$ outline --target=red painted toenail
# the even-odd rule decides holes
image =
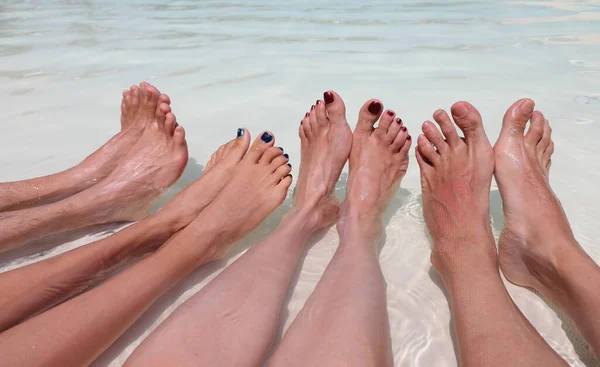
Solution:
[[[407,130],[408,129],[404,126],[402,126],[401,130],[402,128],[402,131],[406,132]]]
[[[325,92],[324,95],[324,99],[326,103],[326,104],[330,104],[334,102],[334,97],[333,93],[329,92]]]
[[[396,121],[398,124],[402,124],[402,119],[398,118],[397,117]]]
[[[305,117],[309,117],[310,115],[310,114],[308,111],[305,116]]]
[[[368,108],[368,111],[372,114],[376,115],[380,113],[382,109],[383,106],[382,105],[379,101],[372,101]]]
[[[394,116],[394,112],[390,110],[388,110],[387,113],[389,116]]]
[[[407,137],[407,140],[411,140],[412,139],[410,135]]]
[[[316,105],[320,105],[321,101],[319,100],[317,100],[316,103]]]
[[[312,105],[311,108],[311,110],[314,110],[315,109],[315,105]]]

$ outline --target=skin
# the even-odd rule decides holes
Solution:
[[[460,364],[464,366],[498,366],[505,365],[534,366],[566,366],[565,362],[549,347],[512,301],[500,277],[496,249],[489,222],[489,198],[491,181],[494,170],[494,154],[484,130],[480,114],[473,106],[465,102],[457,102],[451,109],[454,122],[465,134],[464,140],[457,135],[455,125],[445,111],[439,110],[433,115],[443,134],[429,120],[422,125],[424,135],[419,136],[416,154],[421,173],[424,217],[433,241],[431,259],[433,265],[439,273],[447,290],[455,332],[458,342]]]
[[[383,234],[383,215],[399,186],[408,166],[408,156],[411,140],[406,129],[390,110],[384,112],[377,128],[373,127],[382,114],[383,107],[380,101],[370,100],[361,109],[353,137],[347,195],[341,209],[341,217],[337,227],[340,238],[340,245],[319,283],[301,311],[286,333],[282,342],[269,361],[269,366],[393,366],[393,358],[386,300],[386,286],[377,257],[377,246]]]
[[[154,199],[180,177],[187,163],[188,155],[184,129],[180,126],[176,126],[176,117],[171,113],[170,105],[161,102],[155,110],[153,121],[145,127],[142,135],[130,151],[107,177],[92,187],[63,200],[38,207],[8,212],[0,213],[3,229],[0,233],[0,252],[8,251],[49,235],[96,224],[112,222],[140,220],[147,215],[147,208]]]
[[[39,262],[0,274],[0,307],[3,311],[0,315],[0,331],[3,331],[72,297],[94,286],[119,269],[151,253],[168,239],[195,219],[204,208],[210,204],[222,189],[231,179],[236,167],[248,149],[250,141],[249,134],[244,130],[244,134],[222,146],[213,154],[202,176],[180,193],[158,213],[135,224],[107,238]]]
[[[570,318],[592,348],[596,356],[600,356],[600,318],[597,312],[600,307],[600,268],[577,243],[561,204],[549,185],[549,173],[554,146],[551,136],[550,124],[539,111],[534,111],[534,102],[528,99],[521,99],[509,108],[504,118],[502,131],[494,149],[496,164],[495,174],[504,204],[505,228],[499,240],[499,259],[501,268],[506,278],[514,284],[534,289],[553,303]],[[529,121],[529,130],[524,132]]]
[[[290,167],[278,159],[283,153],[280,149],[272,147],[274,139],[267,143],[257,140],[236,168],[236,173],[214,201],[207,207],[185,228],[169,239],[160,249],[137,264],[123,271],[91,290],[20,324],[0,334],[0,351],[11,351],[9,355],[1,355],[3,363],[10,365],[45,366],[73,366],[88,365],[109,346],[162,295],[188,274],[201,265],[226,255],[234,243],[255,227],[284,200],[292,179],[289,175]]]
[[[293,209],[283,218],[278,228],[266,239],[249,250],[200,291],[181,306],[150,335],[133,353],[125,365],[132,366],[161,366],[166,365],[189,366],[207,365],[214,366],[261,366],[276,334],[281,310],[290,281],[302,252],[312,234],[331,225],[339,218],[339,204],[333,195],[334,188],[350,152],[352,134],[345,117],[345,107],[342,99],[331,90],[326,94],[330,103],[319,100],[301,123],[300,134],[302,146],[302,156],[299,180],[295,190]]]
[[[41,203],[58,200],[72,195],[87,189],[106,177],[112,172],[140,138],[145,128],[153,122],[156,110],[159,104],[170,105],[170,100],[168,96],[159,92],[154,86],[144,82],[139,87],[134,85],[130,89],[123,92],[123,99],[121,105],[121,131],[112,138],[105,144],[79,164],[64,171],[47,176],[21,181],[14,182],[0,183],[0,212],[17,210],[32,207]]]

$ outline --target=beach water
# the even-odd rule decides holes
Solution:
[[[457,100],[467,100],[481,110],[490,141],[497,139],[504,111],[519,97],[533,98],[552,124],[556,147],[550,181],[566,210],[579,242],[596,261],[600,261],[600,196],[598,192],[600,143],[600,0],[529,1],[350,1],[155,1],[79,0],[0,2],[0,95],[5,116],[0,126],[0,181],[18,180],[52,173],[75,165],[119,130],[121,90],[145,80],[169,94],[179,123],[186,128],[191,160],[182,179],[160,200],[159,205],[197,177],[215,148],[234,137],[238,127],[247,127],[255,137],[263,130],[271,130],[289,155],[297,178],[301,148],[296,134],[302,116],[327,88],[337,90],[345,100],[351,124],[364,100],[375,97],[397,112],[415,138],[422,124],[438,107],[447,109]],[[457,366],[448,306],[441,282],[429,262],[430,244],[422,216],[418,167],[411,152],[411,166],[386,218],[388,223],[380,260],[388,285],[388,303],[396,366]],[[200,268],[152,307],[126,334],[97,360],[96,366],[118,366],[156,325],[251,245],[270,233],[286,211],[287,202],[251,235],[236,246],[232,259]],[[566,321],[533,292],[508,284],[508,288],[516,303],[554,349],[573,366],[599,365]],[[282,316],[282,328],[288,327],[314,288],[339,243],[334,228],[307,251]],[[1,257],[0,271],[12,269],[102,238],[118,228],[106,225],[52,240],[58,247],[43,244]],[[492,191],[492,222],[497,235],[502,228],[501,200],[495,185]],[[338,186],[342,197],[346,185],[344,176]]]

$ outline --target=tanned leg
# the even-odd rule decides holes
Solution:
[[[383,215],[396,192],[408,166],[408,154],[411,141],[406,129],[393,110],[384,111],[377,128],[373,127],[382,114],[383,106],[379,100],[370,100],[361,109],[357,126],[353,135],[347,196],[343,205],[338,230],[340,237],[340,245],[314,292],[288,330],[270,362],[272,366],[393,366],[393,359],[386,300],[386,287],[377,256],[377,246],[383,234]]]
[[[473,106],[465,102],[458,102],[450,109],[455,122],[465,135],[464,141],[458,136],[454,124],[446,112],[439,110],[434,114],[434,118],[441,128],[443,136],[431,121],[423,123],[423,134],[419,138],[416,153],[421,172],[424,217],[433,241],[431,260],[440,275],[447,290],[458,346],[460,363],[464,366],[562,366],[567,365],[545,342],[512,301],[500,277],[496,250],[489,220],[489,196],[494,164],[493,151],[484,130],[480,114]]]
[[[28,208],[40,203],[67,197],[82,191],[92,186],[109,175],[140,138],[145,128],[154,121],[154,117],[157,106],[162,103],[169,105],[170,101],[168,96],[159,92],[155,87],[147,83],[141,83],[139,87],[134,85],[128,90],[124,91],[121,106],[121,131],[112,138],[104,145],[76,166],[61,172],[47,176],[16,182],[0,183],[0,211],[8,211]]]
[[[261,366],[276,334],[280,313],[290,280],[296,268],[298,260],[310,235],[320,229],[328,227],[338,218],[339,204],[333,196],[333,190],[350,152],[352,134],[345,117],[345,107],[341,97],[330,90],[323,95],[326,102],[318,100],[303,120],[300,129],[300,136],[302,144],[302,160],[299,180],[295,192],[293,209],[285,217],[275,232],[262,242],[256,245],[226,269],[197,294],[181,306],[146,339],[127,361],[128,366],[162,366],[166,365],[189,366]]]

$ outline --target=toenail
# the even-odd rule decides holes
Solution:
[[[261,136],[261,140],[265,143],[269,143],[273,140],[273,136],[270,133],[266,132]]]
[[[334,102],[334,95],[330,92],[325,92],[324,95],[324,99],[326,103],[326,104],[330,104]]]
[[[237,131],[237,137],[241,137],[243,136],[245,132],[244,133],[244,129],[240,128]]]
[[[283,155],[286,159],[289,159],[289,155],[287,153]]]
[[[404,126],[401,127],[402,131],[406,132],[407,130],[408,129]]]
[[[372,101],[368,108],[368,111],[372,114],[376,115],[380,113],[382,109],[382,104],[378,101]]]
[[[310,114],[308,111],[305,116],[305,117],[309,117],[310,115]]]
[[[457,103],[454,107],[452,111],[453,116],[457,117],[458,118],[462,118],[466,117],[469,111],[465,103]]]
[[[315,109],[315,105],[312,105],[311,108],[311,110],[314,110]]]
[[[319,100],[317,100],[316,103],[316,105],[320,105],[321,101]]]
[[[412,139],[410,135],[407,137],[407,140],[411,140]]]
[[[397,117],[396,121],[398,124],[402,124],[402,119],[398,118]]]
[[[282,151],[283,151],[285,150],[281,147],[278,148]]]
[[[535,105],[531,100],[525,100],[520,104],[519,109],[522,113],[526,115],[530,115],[533,112]]]
[[[390,110],[388,110],[387,113],[389,116],[394,116],[394,112]]]
[[[176,128],[180,125],[176,122],[175,121],[174,128]]]
[[[286,164],[291,168],[293,166],[289,163]]]

